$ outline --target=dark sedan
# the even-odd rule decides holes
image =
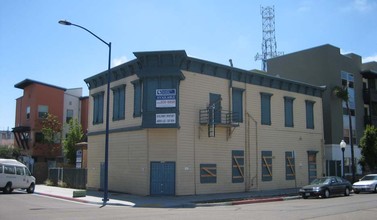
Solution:
[[[349,196],[352,188],[352,186],[350,182],[340,177],[334,176],[330,176],[326,177],[318,178],[312,181],[311,184],[303,187],[299,190],[299,194],[301,195],[303,199],[305,199],[309,197],[316,197],[327,198],[331,196],[329,195],[342,195]]]

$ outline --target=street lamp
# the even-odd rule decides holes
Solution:
[[[65,20],[61,20],[57,23],[64,25],[73,26],[75,26],[84,30],[88,32],[102,42],[107,45],[109,49],[108,62],[107,84],[107,92],[106,111],[106,115],[105,146],[105,152],[104,173],[104,193],[103,200],[104,206],[108,200],[108,164],[109,132],[109,101],[110,85],[111,77],[110,72],[111,52],[111,42],[108,43],[86,28],[76,24],[69,22]]]
[[[342,151],[342,176],[344,179],[344,153],[346,146],[346,144],[344,140],[343,139],[340,143],[340,147]]]

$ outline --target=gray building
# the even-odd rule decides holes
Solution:
[[[355,163],[357,163],[360,157],[360,151],[358,144],[363,134],[366,124],[372,124],[377,125],[377,94],[376,90],[377,64],[376,62],[362,64],[361,56],[352,53],[344,55],[340,53],[340,48],[328,44],[316,47],[273,58],[267,61],[268,73],[285,78],[296,80],[320,86],[326,86],[327,88],[323,95],[323,115],[325,147],[326,175],[342,175],[341,167],[342,154],[339,144],[343,139],[347,144],[345,152],[345,166],[344,171],[345,175],[351,175],[351,158],[349,122],[345,104],[332,94],[334,86],[348,86],[349,90],[350,106],[352,116],[353,138],[355,157]],[[361,167],[357,166],[356,173],[361,173]]]

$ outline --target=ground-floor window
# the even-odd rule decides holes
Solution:
[[[200,183],[216,183],[217,181],[217,168],[216,164],[200,164]]]
[[[262,181],[272,181],[272,175],[273,177],[272,168],[272,151],[263,151],[261,152],[262,156],[261,158],[262,170]]]
[[[232,183],[240,183],[244,182],[244,151],[242,150],[233,150],[232,153]]]

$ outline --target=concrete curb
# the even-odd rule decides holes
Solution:
[[[62,196],[45,193],[35,192],[33,193],[39,195],[44,196],[51,197],[59,199],[67,200],[77,202],[89,204],[102,205],[104,205],[103,202],[97,202],[89,201],[81,199],[73,198],[65,196]],[[119,206],[130,206],[132,205],[128,205],[119,203],[115,203],[107,202],[106,205]]]
[[[281,197],[263,198],[258,198],[241,200],[225,202],[209,203],[211,202],[205,203],[198,203],[197,202],[196,207],[203,207],[220,206],[239,205],[249,204],[258,203],[275,202],[282,201],[286,201],[291,200],[298,199],[302,198],[299,196],[290,196],[286,197]]]

